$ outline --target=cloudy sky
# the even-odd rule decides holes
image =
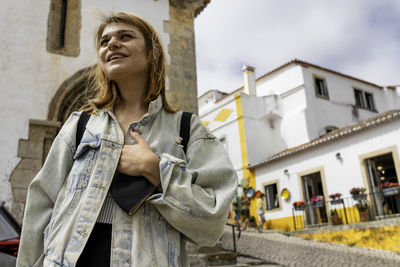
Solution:
[[[230,92],[242,86],[241,66],[245,64],[256,68],[256,76],[258,77],[296,58],[381,85],[400,85],[400,0],[287,0],[211,0],[210,4],[195,20],[197,66],[198,76],[198,96],[211,89],[218,89],[225,92]]]

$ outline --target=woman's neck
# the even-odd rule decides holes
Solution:
[[[145,104],[144,99],[145,94],[147,85],[147,79],[140,79],[135,78],[130,80],[125,79],[121,82],[117,82],[120,94],[120,98],[118,102],[114,108],[114,112],[118,119],[122,127],[126,130],[130,123],[139,120],[147,111],[148,106]]]

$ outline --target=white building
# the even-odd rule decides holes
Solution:
[[[256,188],[266,193],[266,208],[267,227],[276,229],[289,230],[294,229],[292,203],[296,201],[304,201],[310,204],[310,198],[320,195],[329,201],[329,195],[340,193],[346,207],[346,215],[348,223],[359,221],[359,214],[353,209],[356,202],[351,198],[350,190],[355,187],[366,188],[366,192],[369,196],[370,216],[374,217],[400,213],[400,189],[392,196],[390,192],[380,195],[380,185],[386,182],[399,183],[400,167],[399,155],[400,149],[400,110],[394,110],[331,132],[322,137],[295,147],[287,149],[249,167],[255,171],[256,181]],[[337,208],[340,212],[343,222],[346,220],[342,205],[332,205],[327,202],[326,206],[319,208],[317,215],[314,207],[308,207],[305,211],[295,212],[297,228],[305,227],[304,226],[329,222],[329,210]],[[287,199],[281,198],[285,191],[291,195]]]
[[[275,189],[276,193],[274,197],[281,202],[280,197],[281,189],[288,188],[292,195],[291,200],[300,200],[306,198],[301,196],[301,183],[294,183],[292,178],[289,188],[287,177],[314,168],[320,168],[326,164],[322,161],[314,161],[313,167],[303,163],[303,154],[293,155],[294,160],[280,164],[281,169],[275,169],[280,175],[275,174],[269,167],[268,159],[273,159],[277,162],[283,160],[275,158],[285,151],[291,151],[320,138],[328,133],[379,115],[386,112],[400,107],[399,87],[384,87],[299,60],[294,60],[256,79],[253,67],[244,67],[243,71],[244,79],[244,87],[237,90],[230,94],[226,94],[213,90],[206,93],[199,98],[199,113],[203,122],[226,146],[231,156],[232,161],[239,175],[239,182],[245,186],[249,185],[258,190],[265,191],[265,186],[275,181],[281,185]],[[279,223],[272,223],[273,227],[282,229],[293,228],[293,223],[288,223],[292,209],[291,203],[280,203],[279,210],[273,209],[267,212],[266,219],[275,219]],[[312,148],[316,155],[329,153],[318,148]],[[340,188],[331,186],[324,191],[325,195]],[[355,178],[354,186],[363,184],[359,181]],[[254,204],[250,213],[255,216],[255,209]],[[265,192],[270,199],[270,192]],[[351,150],[350,154],[359,152]],[[350,165],[345,168],[356,167]],[[284,176],[285,169],[288,174]],[[391,143],[395,144],[394,138]],[[295,163],[297,167],[292,168]],[[331,151],[335,154],[339,152]]]

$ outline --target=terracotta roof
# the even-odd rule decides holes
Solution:
[[[383,89],[383,87],[354,77],[332,70],[304,61],[296,59],[293,60],[263,75],[256,79],[256,81],[257,81],[278,71],[292,64],[296,64],[301,65],[308,67],[312,67],[338,75],[355,80],[381,89]]]
[[[391,86],[387,86],[385,87],[392,90],[396,90],[396,87],[400,87],[400,85],[389,85]]]
[[[295,154],[304,151],[309,150],[316,147],[347,136],[358,133],[365,130],[387,123],[393,121],[400,119],[400,110],[393,110],[381,114],[375,117],[353,124],[340,129],[335,130],[330,132],[322,137],[300,145],[295,147],[290,148],[280,152],[258,163],[252,164],[249,165],[248,169],[252,169],[266,164]]]
[[[224,99],[237,93],[244,89],[242,86],[241,88],[239,88],[228,94],[223,96],[223,97],[220,98],[215,101],[216,103],[222,101]]]
[[[221,91],[217,89],[211,89],[207,91],[200,96],[198,96],[198,99],[202,98],[204,96],[210,92],[215,91],[216,91],[224,95],[227,95],[228,93]]]

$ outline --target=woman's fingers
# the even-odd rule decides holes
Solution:
[[[135,140],[137,144],[140,144],[146,141],[132,128],[130,128],[130,134],[134,140]]]

